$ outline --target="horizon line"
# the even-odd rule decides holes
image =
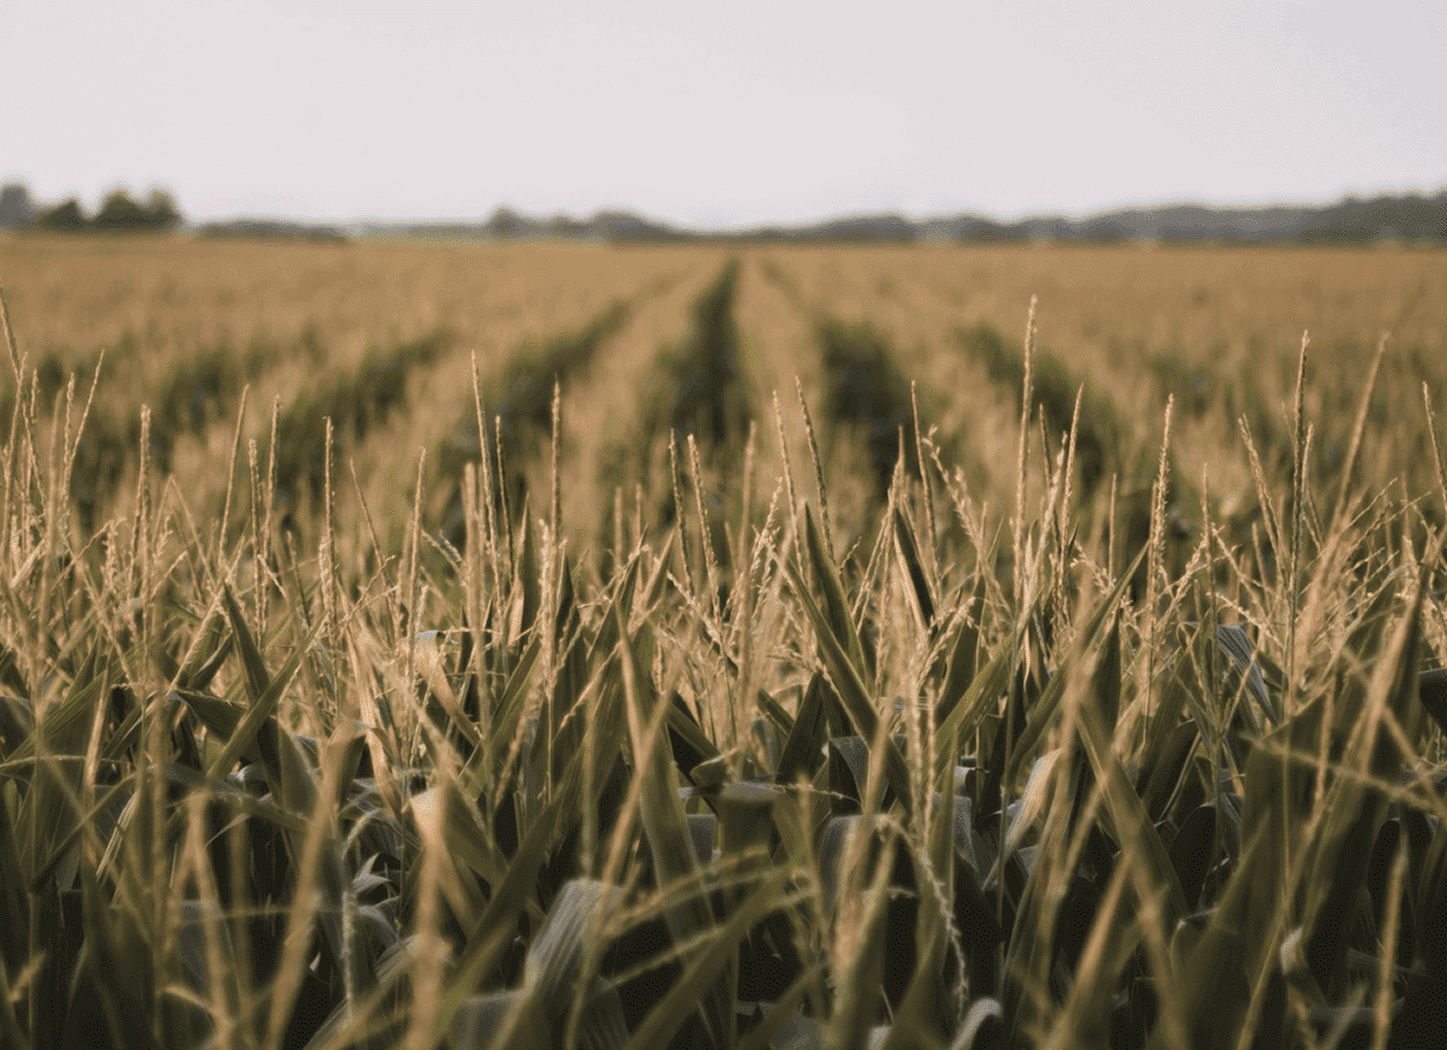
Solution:
[[[172,196],[187,226],[238,222],[285,222],[311,226],[357,227],[484,226],[500,212],[509,212],[529,221],[569,221],[585,223],[602,215],[614,214],[643,220],[683,232],[746,234],[761,231],[807,227],[864,218],[897,218],[916,224],[967,217],[1007,225],[1052,220],[1084,221],[1125,212],[1145,212],[1194,207],[1215,211],[1244,213],[1282,209],[1320,209],[1352,201],[1391,198],[1431,199],[1447,194],[1447,180],[1430,189],[1420,187],[1377,190],[1348,189],[1327,198],[1212,199],[1206,196],[1180,196],[1131,201],[1076,211],[1063,208],[1043,208],[1003,213],[966,205],[948,209],[919,210],[910,208],[866,205],[789,219],[751,219],[717,222],[696,222],[664,215],[642,207],[626,204],[602,204],[581,212],[564,208],[532,210],[503,201],[475,215],[387,216],[356,214],[345,217],[324,217],[274,210],[239,211],[189,214],[175,192],[160,182],[151,182],[138,191],[123,183],[114,183],[100,193],[100,200],[117,189],[141,197],[158,189]],[[70,194],[54,198],[31,196],[36,210],[75,200],[85,205],[80,195]],[[0,178],[0,186],[20,185],[33,194],[25,178]]]
[[[193,225],[239,221],[287,222],[323,226],[419,227],[436,226],[472,227],[485,225],[500,212],[508,212],[530,221],[568,221],[584,223],[603,215],[617,215],[643,220],[683,232],[740,233],[814,226],[865,218],[897,218],[916,224],[967,217],[1007,225],[1052,220],[1083,221],[1128,212],[1148,212],[1193,207],[1219,212],[1247,213],[1283,209],[1321,209],[1356,200],[1414,198],[1430,200],[1447,194],[1447,182],[1434,189],[1403,189],[1378,191],[1346,191],[1327,199],[1273,199],[1258,201],[1215,201],[1202,197],[1184,197],[1145,202],[1131,202],[1079,211],[1042,209],[1006,215],[966,206],[948,210],[917,211],[905,208],[867,207],[823,213],[798,219],[749,220],[721,223],[697,223],[665,216],[631,205],[602,204],[589,210],[547,209],[533,210],[503,202],[478,215],[397,217],[357,215],[337,219],[278,212],[239,212],[186,218]]]

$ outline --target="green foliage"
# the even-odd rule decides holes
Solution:
[[[600,347],[626,323],[630,313],[628,304],[621,301],[613,304],[576,331],[560,333],[538,346],[525,346],[511,358],[501,381],[486,399],[499,425],[504,446],[516,454],[531,451],[550,430],[555,383],[585,373]],[[472,427],[474,436],[477,430],[474,420]],[[495,440],[496,431],[488,437]]]
[[[144,202],[137,202],[127,190],[118,188],[107,195],[93,218],[87,215],[77,199],[71,198],[41,211],[34,223],[41,230],[61,233],[106,232],[112,233],[169,232],[181,224],[182,216],[170,194],[162,190],[153,190]]]
[[[326,472],[326,419],[331,419],[336,447],[359,441],[408,406],[408,378],[413,371],[433,363],[451,339],[446,332],[436,332],[390,349],[369,348],[355,372],[327,377],[292,400],[278,419],[275,450],[277,498],[284,509],[307,497],[316,505],[323,497]]]
[[[825,383],[825,413],[839,432],[857,427],[863,437],[877,492],[882,496],[887,492],[900,451],[901,431],[908,469],[916,476],[920,474],[910,384],[900,369],[895,354],[882,336],[867,323],[850,324],[828,318],[817,325],[816,336],[821,349]]]
[[[1173,397],[1178,410],[1195,417],[1202,417],[1213,407],[1221,384],[1216,372],[1204,363],[1187,361],[1178,353],[1163,351],[1149,355],[1147,365],[1159,390],[1167,397]]]
[[[647,440],[669,428],[680,438],[692,433],[703,450],[726,456],[741,447],[754,414],[748,383],[741,362],[741,339],[733,311],[740,265],[736,259],[727,263],[713,284],[702,293],[692,307],[691,327],[682,342],[665,355],[660,365],[665,387],[646,410],[642,431]]]
[[[1071,426],[1078,391],[1081,396],[1079,423],[1075,437],[1077,462],[1080,466],[1082,483],[1087,490],[1094,490],[1122,465],[1118,460],[1121,439],[1114,406],[1106,395],[1072,373],[1065,364],[1047,350],[1037,346],[1033,352],[1032,369],[1032,391],[1047,426],[1055,434],[1066,434]],[[1018,392],[1023,386],[1025,367],[1022,351],[1008,344],[995,329],[984,323],[957,333],[958,341],[967,355],[984,366],[991,380],[1002,387]]]
[[[600,348],[624,326],[637,303],[619,299],[578,329],[559,333],[544,341],[525,343],[512,355],[501,378],[486,388],[482,395],[485,435],[480,435],[477,410],[465,412],[441,448],[441,478],[447,492],[443,514],[443,533],[456,549],[465,547],[462,479],[466,466],[487,457],[490,471],[500,463],[514,462],[497,491],[506,495],[508,506],[521,508],[527,493],[526,479],[519,465],[535,458],[551,433],[554,392],[584,377]],[[504,509],[500,499],[496,511]]]
[[[682,519],[676,500],[694,492],[695,481],[703,483],[698,498],[714,512],[706,536],[713,549],[709,556],[727,573],[732,552],[719,520],[725,494],[717,479],[733,476],[742,466],[744,446],[756,414],[753,391],[744,358],[744,346],[734,313],[740,267],[739,259],[732,257],[692,304],[688,329],[678,341],[661,349],[654,372],[643,382],[631,434],[614,442],[604,455],[605,477],[624,493],[640,484],[650,497],[652,520],[660,524]],[[691,440],[698,455],[699,475],[695,478]],[[684,559],[689,562],[688,541],[684,540]]]
[[[152,408],[146,453],[150,468],[166,475],[171,470],[176,443],[184,437],[200,438],[214,423],[234,421],[244,387],[283,359],[299,357],[316,366],[326,354],[312,329],[307,329],[296,342],[255,341],[243,351],[222,342],[178,361],[146,399]],[[89,533],[101,523],[100,515],[124,485],[133,484],[140,457],[141,428],[139,415],[100,396],[92,405],[86,425],[75,438],[75,453],[69,478],[81,529]],[[68,386],[75,383],[74,413],[78,413],[99,370],[102,374],[101,391],[105,388],[104,375],[140,367],[142,340],[129,331],[102,356],[99,350],[80,352],[52,347],[37,360],[32,377],[39,405],[62,403]],[[9,418],[14,406],[14,391],[0,391],[0,418]]]
[[[180,224],[181,216],[172,197],[163,190],[153,190],[144,203],[136,202],[125,189],[117,189],[107,195],[92,222],[93,228],[98,231],[129,232],[159,232],[171,230]]]
[[[80,232],[90,227],[90,221],[76,198],[69,198],[62,202],[41,211],[36,220],[36,226],[42,230],[65,233]]]
[[[451,500],[447,516],[460,525],[460,484],[464,463],[477,461],[484,451],[496,463],[499,435],[508,456],[526,460],[536,454],[551,431],[554,388],[585,374],[599,349],[625,325],[633,307],[620,299],[576,330],[559,333],[544,341],[524,343],[511,357],[501,378],[482,393],[488,428],[485,439],[479,437],[476,412],[466,412],[442,451],[442,475],[458,494]],[[520,505],[524,489],[520,475],[512,474],[508,480],[512,504]]]

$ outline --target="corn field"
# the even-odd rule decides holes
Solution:
[[[139,238],[83,243],[35,237],[0,242],[7,375],[0,406],[0,1045],[25,1050],[76,1048],[603,1048],[1430,1047],[1447,1038],[1447,616],[1441,603],[1447,498],[1438,410],[1447,397],[1447,257],[1433,253],[1023,248],[868,250],[209,244]]]

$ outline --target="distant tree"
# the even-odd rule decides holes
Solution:
[[[42,212],[35,224],[42,229],[59,232],[77,232],[88,228],[89,222],[78,200],[72,197]]]
[[[148,194],[145,209],[149,216],[152,227],[159,230],[173,230],[182,220],[182,216],[174,198],[170,193],[157,187]]]
[[[991,244],[1022,243],[1028,240],[1028,232],[1020,225],[1006,225],[990,220],[979,220],[960,238],[964,240]]]
[[[483,227],[485,235],[500,239],[508,239],[520,237],[529,232],[530,223],[516,211],[506,206],[499,206]]]
[[[106,230],[131,230],[145,228],[148,224],[148,216],[144,208],[132,199],[125,189],[115,189],[105,197],[93,222],[94,228]]]
[[[35,206],[27,186],[22,183],[9,183],[0,188],[0,229],[20,229],[30,226],[35,220]]]
[[[1089,222],[1080,231],[1078,239],[1084,242],[1099,245],[1115,245],[1123,243],[1130,239],[1130,231],[1124,226],[1119,223],[1106,219]]]
[[[158,189],[152,190],[144,204],[138,202],[124,189],[116,189],[106,196],[97,215],[91,224],[94,229],[115,232],[159,232],[174,228],[180,221],[180,215],[173,198],[166,191]]]

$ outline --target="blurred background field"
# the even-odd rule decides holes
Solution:
[[[283,418],[333,414],[342,464],[352,461],[374,508],[398,527],[420,449],[428,448],[428,477],[457,464],[448,443],[476,441],[470,369],[475,356],[484,396],[504,397],[508,368],[623,308],[583,355],[563,346],[531,379],[545,388],[562,379],[570,499],[563,513],[570,534],[587,537],[612,505],[612,486],[639,479],[618,474],[648,421],[637,394],[677,395],[646,384],[688,330],[687,310],[730,257],[739,263],[729,311],[737,327],[740,374],[765,447],[777,442],[766,410],[775,391],[791,403],[796,375],[813,405],[827,401],[822,329],[831,323],[866,328],[906,383],[917,383],[922,421],[991,503],[1012,494],[1019,377],[999,355],[1018,359],[1030,296],[1039,296],[1039,346],[1058,369],[1055,416],[1068,415],[1077,385],[1085,385],[1087,425],[1110,430],[1112,469],[1130,484],[1158,441],[1167,396],[1176,396],[1181,474],[1194,485],[1209,464],[1217,496],[1237,504],[1251,497],[1236,421],[1247,417],[1267,454],[1281,446],[1282,407],[1291,399],[1301,333],[1313,339],[1305,396],[1316,421],[1316,466],[1327,472],[1340,458],[1357,394],[1381,338],[1391,336],[1368,423],[1387,437],[1405,413],[1420,412],[1423,381],[1441,403],[1447,347],[1447,256],[1432,251],[1051,246],[850,248],[603,247],[559,244],[419,245],[367,242],[346,245],[27,236],[0,241],[0,266],[18,345],[38,372],[38,408],[48,414],[72,373],[87,385],[104,350],[106,362],[87,445],[77,464],[78,484],[122,500],[132,491],[141,403],[150,404],[152,452],[202,506],[218,510],[243,388],[250,388],[240,433],[265,444],[274,404]],[[843,500],[869,438],[854,427],[826,428]],[[1382,477],[1400,473],[1418,490],[1422,447],[1405,435],[1380,446]],[[861,388],[856,413],[888,415],[887,395]],[[541,445],[521,443],[513,466],[526,473]],[[884,419],[875,440],[890,444],[897,419]],[[13,369],[0,386],[6,408],[15,388]]]

